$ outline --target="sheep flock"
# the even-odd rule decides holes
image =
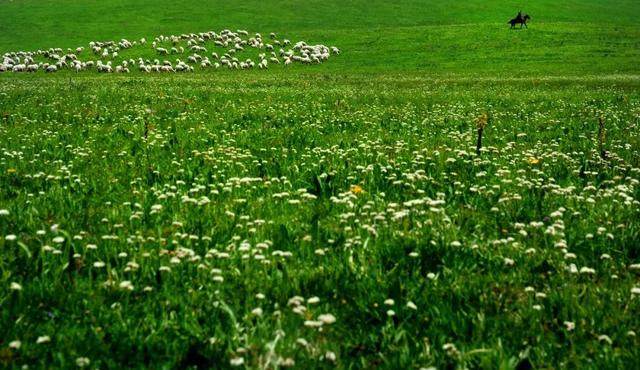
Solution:
[[[45,50],[9,52],[2,55],[0,66],[0,72],[38,72],[53,73],[63,70],[68,70],[76,72],[93,71],[100,73],[130,73],[133,69],[144,73],[163,72],[193,72],[197,69],[219,69],[224,68],[238,70],[255,69],[268,69],[270,65],[320,64],[328,60],[330,56],[340,54],[340,49],[334,46],[329,47],[321,44],[311,45],[303,41],[292,43],[289,39],[279,38],[273,31],[266,39],[259,33],[251,35],[245,30],[233,31],[226,29],[219,32],[214,31],[176,35],[161,35],[148,42],[145,37],[135,41],[124,39],[117,41],[90,41],[87,47],[82,46],[74,49],[50,48]],[[134,54],[127,58],[126,54]]]

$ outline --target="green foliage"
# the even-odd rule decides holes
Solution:
[[[215,83],[191,77],[138,79],[18,80],[2,84],[0,207],[10,213],[0,217],[2,361],[5,366],[71,367],[83,356],[95,367],[227,367],[238,357],[250,368],[283,366],[388,368],[449,367],[632,367],[637,358],[638,298],[630,292],[637,283],[640,157],[638,130],[640,106],[637,82],[603,80],[490,82],[365,79],[342,81],[284,79],[269,88],[270,77],[241,79],[232,75]],[[607,160],[601,159],[598,147],[598,117],[607,117]],[[475,152],[478,117],[491,116],[485,128],[481,158]],[[337,322],[313,328],[320,315],[330,313]],[[20,350],[7,347],[12,340],[21,340]],[[39,336],[50,336],[50,343],[36,344]],[[336,354],[335,364],[328,360],[327,351]]]

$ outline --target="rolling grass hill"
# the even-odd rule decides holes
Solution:
[[[252,32],[276,32],[296,40],[337,45],[347,54],[324,65],[312,68],[311,72],[352,73],[405,73],[436,75],[486,75],[503,76],[611,74],[634,74],[638,72],[637,61],[640,57],[640,29],[634,19],[640,8],[636,1],[605,2],[601,1],[570,1],[559,3],[552,1],[537,1],[522,9],[534,16],[528,31],[509,31],[506,22],[522,6],[516,1],[404,1],[399,3],[382,1],[310,1],[301,3],[292,1],[244,1],[240,2],[156,1],[10,1],[2,0],[0,8],[0,52],[53,47],[75,47],[87,44],[90,40],[136,39],[164,34],[245,28]]]

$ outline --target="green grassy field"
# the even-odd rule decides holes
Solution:
[[[506,22],[522,4],[501,1],[351,2],[187,2],[0,1],[0,52],[85,46],[91,41],[237,28],[339,47],[343,52],[318,65],[273,65],[267,70],[202,70],[187,74],[99,74],[94,71],[21,74],[0,72],[0,368],[299,368],[428,369],[635,368],[640,358],[640,181],[640,28],[635,21],[640,5],[632,1],[540,1],[522,8],[534,17],[528,30],[509,30]],[[158,57],[150,47],[125,50],[116,60]]]
[[[512,17],[521,5],[513,2],[476,0],[457,3],[442,1],[405,1],[401,4],[377,1],[309,1],[302,5],[289,1],[243,1],[241,5],[217,1],[205,6],[196,1],[138,1],[135,6],[126,1],[93,1],[89,3],[75,0],[49,1],[0,1],[0,53],[41,48],[86,46],[89,41],[149,38],[162,34],[200,32],[230,28],[264,33],[275,32],[295,40],[339,45],[348,55],[310,69],[310,72],[347,74],[362,73],[406,73],[438,75],[482,74],[530,76],[535,75],[566,75],[638,73],[637,61],[640,57],[640,29],[634,19],[640,7],[636,1],[626,0],[613,3],[599,1],[537,2],[523,10],[533,15],[531,30],[507,32],[506,21]],[[150,49],[146,56],[154,56]]]

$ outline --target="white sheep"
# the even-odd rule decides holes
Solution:
[[[328,60],[331,55],[339,55],[342,51],[335,46],[310,45],[303,41],[296,42],[292,47],[289,39],[279,40],[275,32],[270,32],[266,41],[259,32],[251,38],[246,30],[233,31],[226,29],[218,33],[213,31],[175,35],[159,35],[153,39],[152,46],[158,55],[180,54],[185,53],[185,46],[194,54],[188,55],[186,61],[176,60],[175,68],[169,61],[161,62],[157,60],[153,63],[142,58],[128,59],[119,51],[147,44],[145,37],[133,42],[124,39],[117,41],[92,41],[88,43],[89,51],[98,56],[97,71],[107,73],[111,72],[126,73],[131,66],[137,66],[141,72],[162,71],[169,72],[173,71],[188,72],[193,71],[195,63],[204,68],[219,68],[225,66],[231,69],[249,69],[257,66],[261,69],[268,69],[270,63],[288,66],[299,62],[304,64],[321,63]],[[62,48],[52,48],[28,52],[21,51],[6,53],[0,56],[0,72],[9,71],[36,71],[41,69],[47,72],[53,72],[68,68],[77,72],[90,69],[94,66],[94,61],[83,62],[77,59],[84,50],[83,46],[75,48],[67,48],[65,53]],[[255,63],[251,59],[239,60],[241,54],[248,46],[257,49],[260,53]],[[213,51],[208,58],[207,41],[211,41],[217,46],[225,48],[224,54]],[[105,64],[98,59],[113,60],[124,56],[118,66],[112,67],[110,61]],[[162,47],[162,43],[172,42],[172,47]],[[46,62],[35,60],[45,58]]]

